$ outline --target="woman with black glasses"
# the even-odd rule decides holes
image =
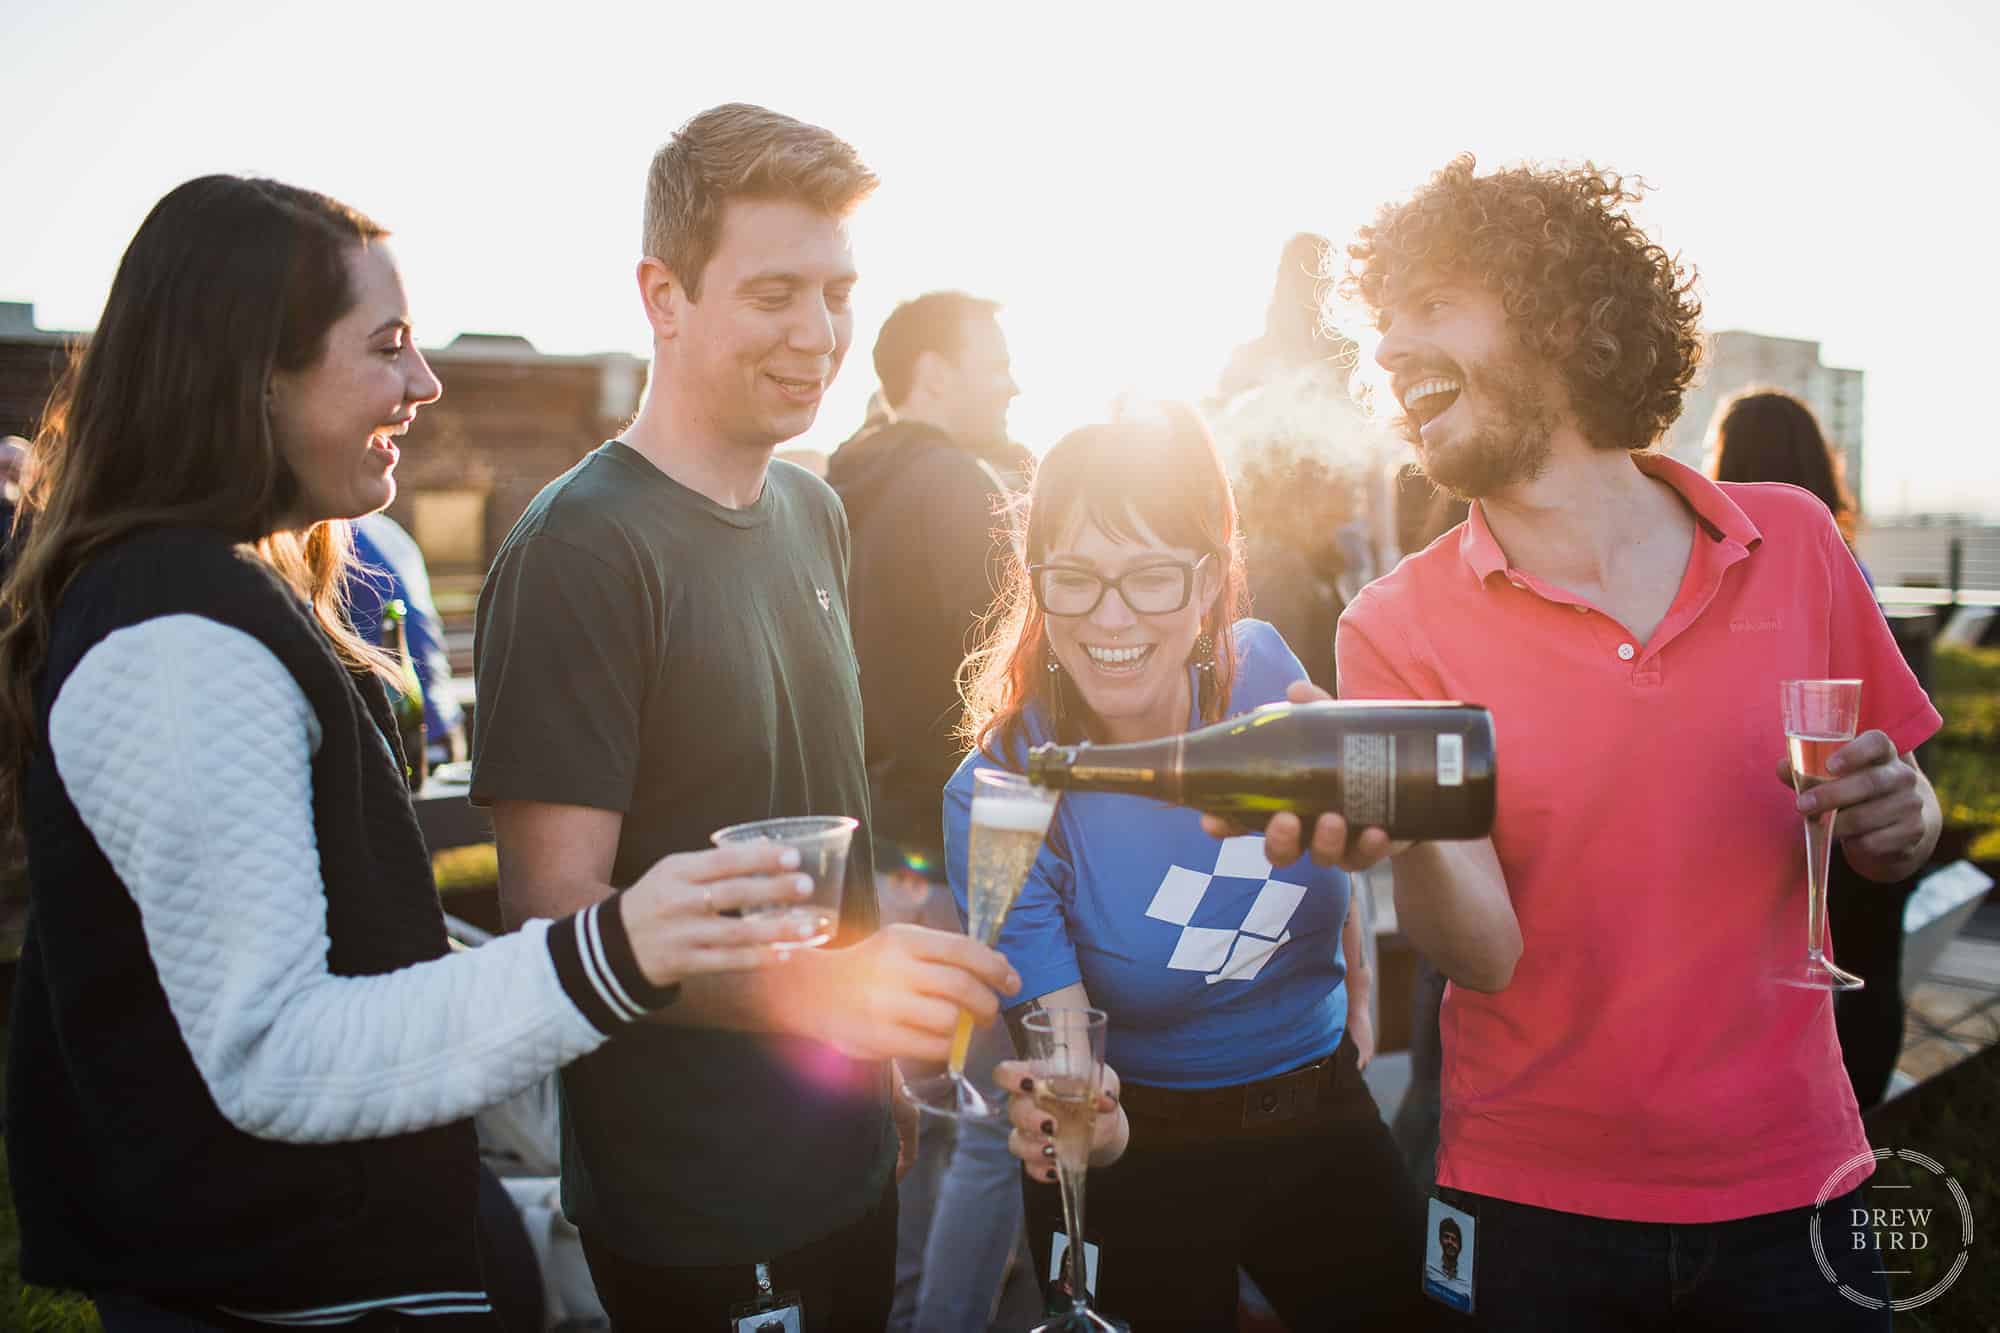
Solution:
[[[1359,932],[1344,873],[1305,861],[1274,871],[1254,837],[1214,840],[1193,812],[1126,795],[1069,792],[1059,805],[1038,863],[1011,911],[999,944],[1024,981],[1011,1023],[1042,1005],[1091,1005],[1110,1013],[1107,1062],[1119,1076],[1096,1124],[1093,1171],[1085,1231],[1099,1251],[1094,1304],[1138,1329],[1235,1327],[1238,1266],[1246,1268],[1292,1330],[1406,1325],[1420,1304],[1422,1206],[1359,1073],[1373,1049]],[[1038,467],[994,633],[966,665],[970,753],[944,792],[948,875],[963,912],[973,772],[986,766],[1022,771],[1027,749],[1044,741],[1118,743],[1169,736],[1278,700],[1307,673],[1271,625],[1239,617],[1245,588],[1234,502],[1211,438],[1193,413],[1174,407],[1147,418],[1086,427],[1060,440]],[[1010,1145],[1035,1183],[1053,1180],[1052,1129],[1027,1095],[1014,1096]],[[1047,1273],[1061,1217],[1054,1190],[1030,1185],[1027,1216],[1038,1275]],[[1006,1064],[997,1078],[1018,1095],[1026,1067]]]

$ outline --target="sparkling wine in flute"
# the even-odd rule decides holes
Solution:
[[[1830,776],[1826,763],[1832,754],[1853,738],[1849,736],[1788,734],[1787,738],[1795,784],[1800,792],[1818,785]]]
[[[1053,809],[1053,803],[975,794],[971,809],[968,858],[968,934],[990,947],[996,944],[1006,916],[1039,855]],[[972,1033],[971,1015],[961,1011],[950,1054],[950,1070],[962,1075]]]
[[[1096,1113],[1096,1093],[1089,1080],[1075,1077],[1057,1076],[1038,1080],[1035,1095],[1036,1106],[1051,1118],[1056,1127],[1054,1138],[1059,1170],[1078,1172],[1087,1170],[1090,1141]]]
[[[1858,728],[1862,682],[1854,679],[1799,679],[1780,683],[1781,714],[1795,789],[1800,794],[1830,779],[1827,764],[1832,754],[1854,738]],[[1806,909],[1807,955],[1802,966],[1785,965],[1777,979],[1784,984],[1814,990],[1849,990],[1863,987],[1864,979],[1837,966],[1826,954],[1826,886],[1832,851],[1835,811],[1827,808],[1804,818],[1807,879]]]
[[[1035,786],[1022,776],[997,769],[981,768],[974,770],[966,853],[965,903],[970,937],[995,948],[1005,919],[1035,863],[1058,799],[1056,793]],[[945,1071],[935,1074],[897,1073],[905,1099],[922,1112],[963,1122],[1004,1124],[1006,1100],[978,1087],[965,1071],[973,1030],[971,1014],[959,1011]]]

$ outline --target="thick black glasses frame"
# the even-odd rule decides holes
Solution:
[[[1067,619],[1084,618],[1094,613],[1110,590],[1115,589],[1134,615],[1170,615],[1185,608],[1192,597],[1199,573],[1213,556],[1205,555],[1195,562],[1168,560],[1157,561],[1133,568],[1114,578],[1107,578],[1092,571],[1074,566],[1039,563],[1027,566],[1032,594],[1044,615]],[[1183,576],[1181,597],[1172,607],[1159,610],[1141,610],[1133,605],[1123,586],[1126,579],[1138,574],[1152,572],[1163,568],[1176,568]],[[1089,577],[1097,582],[1099,591],[1088,607],[1079,612],[1055,612],[1046,605],[1041,584],[1043,573],[1050,570]]]

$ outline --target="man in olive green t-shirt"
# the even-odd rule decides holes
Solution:
[[[718,826],[786,814],[858,816],[837,940],[778,967],[688,982],[677,1004],[562,1074],[564,1208],[579,1225],[599,1294],[616,1325],[724,1328],[732,1308],[756,1298],[760,1263],[778,1289],[801,1295],[806,1329],[882,1328],[890,1306],[896,1229],[888,1058],[944,1059],[961,1004],[986,1019],[1018,984],[1001,956],[961,936],[910,926],[876,927],[858,680],[848,625],[846,521],[829,487],[770,454],[809,426],[851,340],[854,270],[844,219],[875,185],[849,146],[825,131],[755,107],[728,105],[693,118],[653,160],[638,285],[655,340],[649,393],[634,424],[545,488],[509,535],[480,595],[473,797],[493,806],[504,905],[512,918],[558,915],[605,896],[669,852],[701,848]]]

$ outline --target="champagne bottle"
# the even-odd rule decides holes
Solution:
[[[389,691],[391,706],[403,755],[407,780],[412,792],[422,787],[427,773],[427,740],[422,688],[409,647],[406,625],[407,609],[402,599],[391,599],[385,603],[382,616],[383,648],[397,661],[400,686]]]
[[[1491,831],[1495,801],[1495,754],[1491,716],[1482,706],[1443,702],[1322,701],[1272,704],[1208,727],[1155,740],[1118,745],[1038,746],[1028,756],[1028,778],[1042,786],[1059,789],[1131,793],[1220,815],[1259,829],[1280,811],[1294,811],[1309,823],[1321,812],[1342,814],[1353,831],[1378,826],[1399,840],[1478,839]]]

